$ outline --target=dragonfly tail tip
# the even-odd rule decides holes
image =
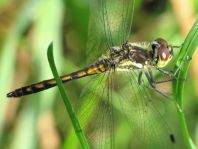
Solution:
[[[10,98],[11,97],[15,97],[15,93],[13,92],[9,92],[9,94],[8,92],[6,96]]]

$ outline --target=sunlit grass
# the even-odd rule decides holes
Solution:
[[[176,63],[176,69],[180,69],[176,76],[179,79],[174,82],[174,94],[176,101],[177,99],[178,107],[178,114],[180,122],[180,124],[183,134],[185,141],[189,148],[195,148],[195,146],[193,143],[188,131],[187,125],[183,111],[183,97],[184,93],[185,78],[187,78],[188,71],[190,63],[194,53],[197,48],[198,44],[198,20],[197,20],[191,29],[183,44],[180,52],[177,58]],[[184,99],[187,100],[189,99]],[[183,78],[184,80],[182,80]]]
[[[61,95],[63,100],[68,113],[74,129],[77,136],[80,142],[82,148],[84,149],[88,149],[89,147],[89,146],[86,139],[78,120],[74,111],[72,105],[69,100],[65,91],[64,87],[60,78],[56,69],[53,55],[53,44],[51,43],[48,48],[48,54],[47,52],[49,64],[51,68],[53,74],[56,81]]]

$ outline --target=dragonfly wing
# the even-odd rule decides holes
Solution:
[[[107,149],[109,148],[113,148],[113,125],[114,123],[112,117],[113,119],[113,107],[111,104],[112,97],[110,96],[111,92],[110,88],[107,87],[109,82],[109,77],[108,73],[106,74],[101,74],[96,77],[93,77],[89,82],[85,88],[82,92],[81,97],[82,101],[84,101],[79,111],[80,122],[86,133],[91,148],[95,149],[99,148],[103,148]]]
[[[142,85],[138,85],[138,78],[139,72],[136,70],[131,70],[126,72],[116,72],[114,79],[118,81],[117,85],[116,90],[118,97],[117,97],[121,106],[121,110],[128,120],[128,122],[132,130],[131,141],[131,145],[130,143],[131,148],[167,148],[185,148],[185,145],[181,141],[178,133],[175,128],[179,125],[175,125],[175,121],[174,121],[176,114],[176,107],[174,103],[165,98],[161,99],[163,97],[156,92],[146,87],[148,84],[147,80],[144,76],[143,79]]]
[[[91,58],[97,58],[103,54],[107,51],[113,46],[120,46],[127,41],[130,34],[131,26],[133,17],[134,5],[134,1],[132,0],[93,0],[91,4],[90,5],[90,12],[89,27],[89,31],[87,47],[87,53],[88,59]]]
[[[138,71],[132,70],[125,72],[118,72],[113,70],[107,73],[96,76],[88,82],[83,90],[81,98],[84,102],[79,111],[80,122],[83,126],[85,132],[89,141],[91,148],[129,148],[184,148],[182,141],[178,139],[178,135],[174,128],[174,122],[166,120],[170,120],[165,116],[171,112],[166,110],[166,104],[158,99],[160,97],[156,98],[155,94],[151,93],[150,90],[143,85],[138,85]],[[172,102],[167,101],[168,105],[172,104],[171,108],[177,109]],[[144,84],[147,84],[146,79],[144,79]],[[169,115],[174,116],[173,112]]]

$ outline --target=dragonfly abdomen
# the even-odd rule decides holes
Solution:
[[[7,94],[7,97],[20,97],[22,96],[31,94],[39,92],[55,86],[56,86],[56,81],[53,79],[49,79],[51,80],[44,80],[44,81],[33,84],[19,88]]]
[[[31,94],[39,92],[53,87],[57,85],[55,79],[49,79],[51,80],[46,80],[33,84],[19,88],[7,94],[7,97],[20,97],[22,96]],[[73,80],[87,76],[88,76],[96,74],[102,73],[108,70],[108,64],[103,62],[104,61],[99,61],[99,62],[93,65],[87,67],[78,71],[60,77],[63,83],[65,83],[69,81]]]

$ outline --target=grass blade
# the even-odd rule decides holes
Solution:
[[[54,60],[53,55],[53,43],[51,43],[48,48],[48,50],[47,52],[49,64],[53,74],[58,86],[60,93],[62,97],[67,111],[72,122],[72,124],[74,128],[76,134],[80,142],[82,148],[85,149],[89,148],[89,146],[81,128],[78,120],[74,111],[73,110],[72,106],[67,97],[64,87],[60,78],[56,69]]]
[[[180,68],[180,70],[177,74],[176,77],[179,78],[186,78],[187,76],[188,71],[189,67],[191,61],[190,60],[192,57],[197,47],[198,43],[198,20],[197,20],[191,29],[184,42],[181,49],[179,54],[176,60],[176,64],[177,68]],[[178,113],[180,124],[185,141],[189,148],[195,148],[195,145],[193,144],[188,131],[187,126],[187,125],[183,111],[183,98],[185,81],[182,81],[181,79],[177,79],[179,80],[174,81],[173,86],[174,95],[176,100],[177,100],[178,106]]]

